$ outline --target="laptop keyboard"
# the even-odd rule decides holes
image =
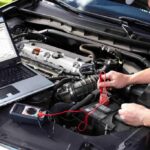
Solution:
[[[0,87],[4,87],[3,86],[11,84],[25,79],[32,77],[36,75],[35,73],[31,71],[27,68],[24,66],[20,64],[9,68],[6,68],[0,71]]]

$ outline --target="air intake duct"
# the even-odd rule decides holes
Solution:
[[[78,81],[74,83],[69,84],[64,86],[59,89],[58,88],[57,94],[57,98],[58,96],[61,101],[69,102],[72,101],[79,101],[86,97],[89,94],[97,88],[97,85],[98,75],[93,75],[85,79]]]

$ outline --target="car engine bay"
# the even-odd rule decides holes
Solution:
[[[126,42],[119,41],[101,36],[93,35],[92,32],[87,33],[83,33],[83,30],[77,27],[71,28],[71,26],[64,24],[60,21],[53,18],[49,18],[36,14],[28,15],[31,13],[24,10],[20,11],[12,11],[13,15],[12,16],[8,9],[5,14],[8,26],[14,42],[23,63],[29,67],[30,67],[50,80],[54,83],[54,87],[26,98],[19,102],[24,104],[42,109],[45,113],[45,119],[44,123],[38,122],[37,126],[44,128],[45,124],[50,124],[51,122],[54,127],[56,124],[64,130],[68,129],[71,134],[78,134],[82,136],[98,137],[104,135],[108,135],[113,133],[136,129],[137,128],[128,125],[122,121],[118,114],[121,104],[126,103],[141,103],[139,99],[148,85],[131,85],[122,89],[107,89],[107,93],[109,100],[109,104],[105,105],[98,105],[100,93],[97,84],[100,74],[104,74],[112,70],[128,74],[132,74],[146,68],[148,68],[150,63],[149,58],[150,53],[147,47],[132,46]],[[148,107],[147,104],[143,104]]]

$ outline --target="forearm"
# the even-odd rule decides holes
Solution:
[[[128,84],[128,85],[133,84],[146,84],[150,83],[150,68],[146,69],[131,75],[128,75],[128,82],[127,80]]]
[[[150,127],[150,109],[146,108],[143,114],[143,125],[145,126]]]
[[[121,105],[121,109],[118,111],[121,118],[121,119],[125,120],[123,121],[130,125],[137,126],[145,126],[150,127],[150,109],[147,108],[141,105],[133,103],[129,103],[131,104],[123,104]]]

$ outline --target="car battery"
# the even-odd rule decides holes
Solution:
[[[97,107],[98,103],[93,103],[95,104],[91,104],[83,107],[80,109],[86,113],[84,114],[88,114],[89,112],[88,125],[92,126],[92,127],[100,132],[102,131],[103,132],[106,130],[111,130],[116,126],[110,122],[109,119],[111,120],[111,115],[113,118],[114,110],[104,105],[101,105]]]

